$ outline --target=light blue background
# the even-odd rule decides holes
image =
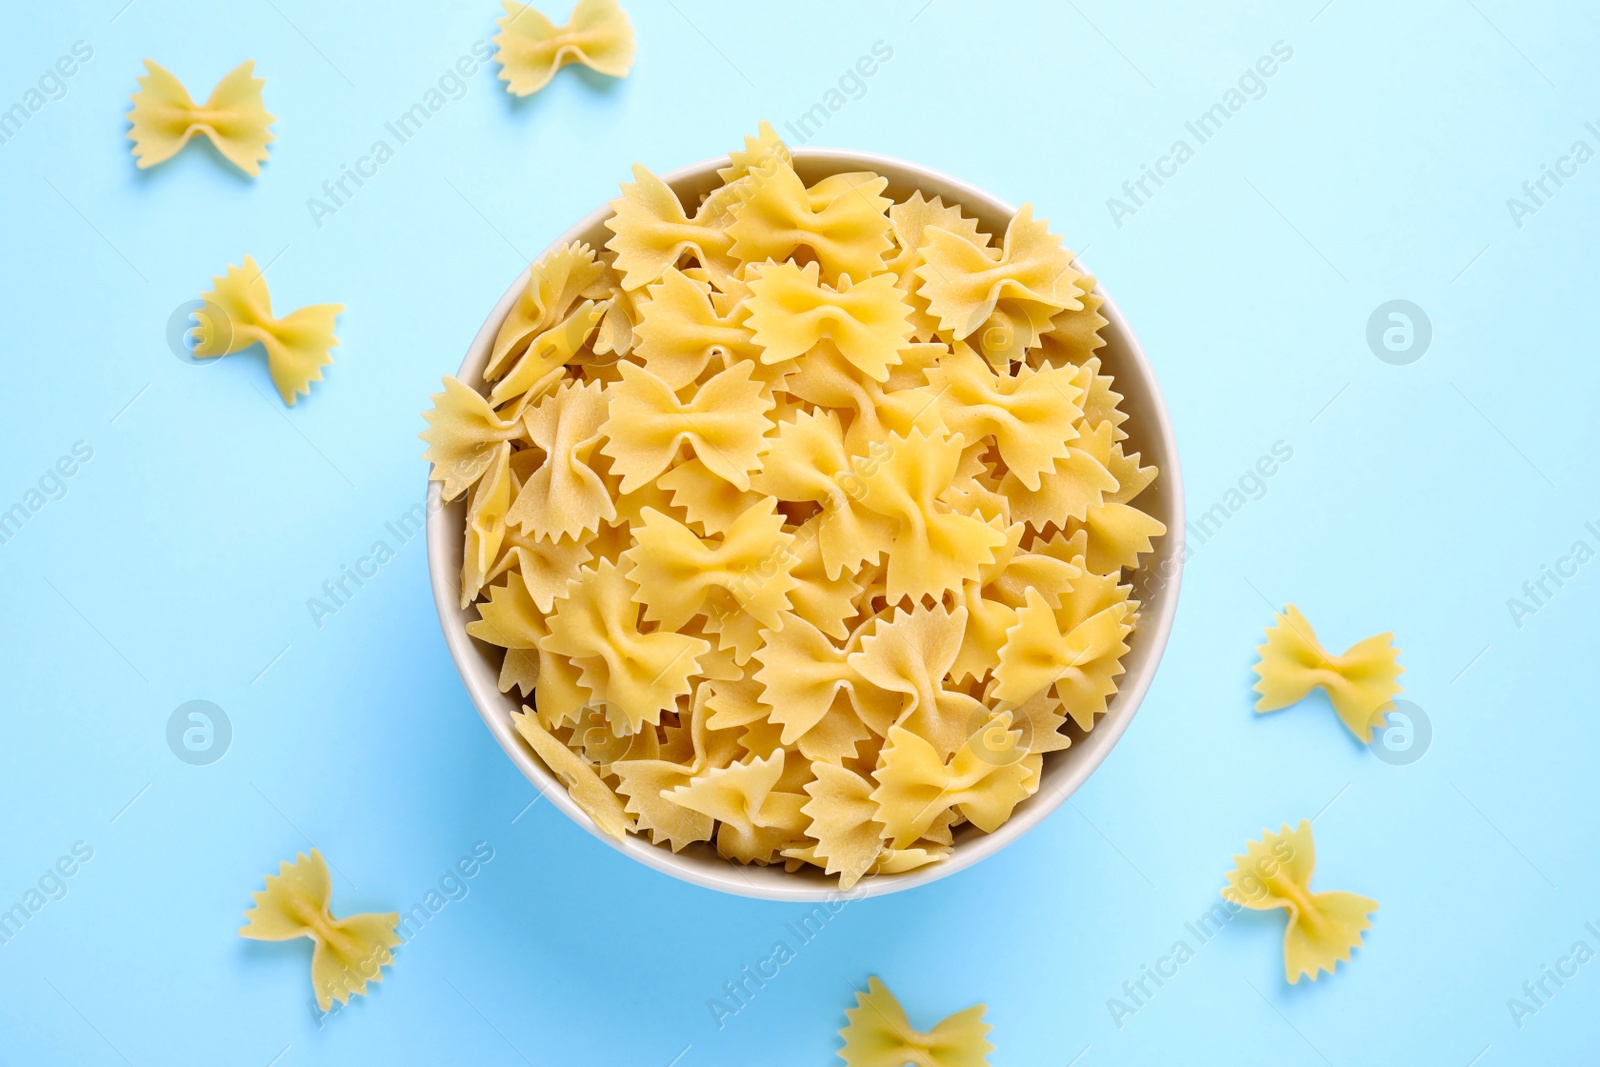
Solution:
[[[1590,963],[1519,1029],[1505,1003],[1600,923],[1595,702],[1600,562],[1591,562],[1519,629],[1505,602],[1600,524],[1594,302],[1600,161],[1591,162],[1518,228],[1505,202],[1600,120],[1593,5],[1474,0],[970,4],[950,0],[780,5],[633,0],[639,63],[621,84],[570,69],[533,100],[513,101],[488,66],[321,229],[305,203],[493,28],[493,2],[317,4],[308,0],[97,0],[12,10],[0,42],[0,107],[10,106],[79,39],[95,56],[0,152],[5,399],[0,428],[0,510],[81,440],[94,456],[0,551],[0,908],[8,907],[80,839],[95,855],[0,953],[0,1063],[326,1063],[829,1064],[854,986],[882,975],[920,1025],[986,1000],[997,1066],[1206,1063],[1500,1065],[1594,1062],[1600,962]],[[419,537],[399,547],[384,527],[423,497],[419,415],[509,281],[568,223],[608,198],[636,159],[659,171],[726,151],[761,120],[794,121],[881,39],[894,56],[811,142],[901,155],[1040,208],[1100,275],[1147,346],[1177,427],[1191,516],[1219,501],[1278,440],[1294,457],[1190,560],[1173,641],[1143,709],[1107,762],[1070,802],[1005,854],[923,890],[850,905],[720,1032],[706,1004],[805,909],[713,895],[629,863],[535,797],[477,719],[440,638]],[[1106,1005],[1215,901],[1232,853],[1265,827],[1317,815],[1318,885],[1373,895],[1383,906],[1353,964],[1316,983],[1284,984],[1280,913],[1239,916],[1119,1029]],[[309,1007],[308,944],[256,945],[233,934],[264,874],[313,843],[333,862],[336,911],[408,909],[481,840],[495,857],[400,953],[379,987],[320,1025]],[[1251,713],[1252,651],[1274,607],[1292,599],[1336,647],[1389,628],[1399,635],[1406,690],[1436,731],[1420,762],[1390,767],[1350,740],[1321,697],[1266,718]],[[170,313],[246,253],[266,264],[278,308],[342,301],[336,361],[306,401],[285,410],[256,354],[198,367],[176,359],[163,338]],[[134,169],[124,113],[147,55],[201,96],[241,59],[256,58],[278,139],[259,181],[242,178],[201,143],[150,173]],[[1116,226],[1105,203],[1280,40],[1294,58],[1139,211]],[[221,763],[189,767],[167,750],[167,716],[196,697],[225,707],[235,738]],[[1419,363],[1391,367],[1365,344],[1368,315],[1395,297],[1425,308],[1434,340]],[[382,537],[398,552],[339,614],[314,625],[305,602]]]

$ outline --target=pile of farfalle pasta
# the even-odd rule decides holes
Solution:
[[[1101,299],[1059,239],[1024,205],[1002,234],[987,234],[957,206],[915,193],[899,203],[885,196],[887,179],[868,172],[835,173],[807,187],[769,126],[719,171],[723,184],[692,205],[641,166],[615,203],[604,251],[577,243],[545,255],[501,327],[479,384],[446,379],[423,437],[445,499],[468,495],[460,605],[478,607],[470,634],[505,651],[499,687],[533,696],[515,722],[522,735],[602,829],[619,838],[632,830],[676,851],[701,841],[738,863],[820,866],[846,889],[868,874],[900,873],[947,858],[962,823],[992,833],[1039,787],[1044,756],[1069,746],[1067,721],[1088,732],[1115,692],[1139,609],[1123,579],[1165,527],[1134,504],[1158,473],[1125,450],[1121,399],[1098,357]]]

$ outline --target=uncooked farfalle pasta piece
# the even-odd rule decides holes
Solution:
[[[677,698],[692,693],[691,677],[699,671],[699,658],[711,650],[711,644],[702,638],[671,631],[640,629],[640,607],[630,596],[635,588],[609,560],[601,560],[595,569],[582,569],[580,578],[571,583],[549,620],[550,635],[540,646],[570,659],[580,669],[580,683],[592,700],[605,708],[616,736],[638,733],[643,725],[659,723],[662,712],[675,710]]]
[[[837,1055],[850,1067],[987,1067],[987,1056],[994,1048],[985,1035],[993,1028],[983,1021],[987,1006],[980,1004],[946,1017],[926,1033],[914,1029],[898,999],[876,976],[869,978],[868,992],[857,991],[857,1006],[845,1012],[849,1024],[839,1032],[845,1043]]]
[[[880,383],[888,378],[890,365],[900,362],[900,350],[910,339],[909,308],[894,284],[894,275],[882,274],[853,285],[846,274],[837,290],[821,283],[816,261],[802,268],[790,263],[775,263],[761,268],[750,286],[748,326],[754,331],[753,342],[762,348],[761,362],[776,363],[800,357],[824,341],[830,342],[859,370]]]
[[[309,855],[299,854],[294,862],[280,862],[279,874],[265,876],[265,890],[252,894],[255,906],[245,912],[246,924],[237,931],[242,938],[265,941],[282,941],[305,937],[314,941],[311,963],[312,984],[319,1008],[326,1013],[335,1001],[345,1003],[354,995],[365,995],[368,982],[382,981],[381,969],[394,961],[391,949],[401,943],[394,931],[400,919],[397,913],[362,913],[337,920],[330,911],[331,885],[328,867],[320,852],[313,848]]]
[[[542,725],[532,709],[524,707],[523,712],[512,716],[515,727],[556,776],[567,788],[572,799],[610,836],[621,841],[635,826],[634,820],[627,813],[612,787],[602,780],[593,767]]]
[[[1384,710],[1402,689],[1396,678],[1405,670],[1398,665],[1399,650],[1393,646],[1392,632],[1364,639],[1337,656],[1325,650],[1305,616],[1291,603],[1276,618],[1275,625],[1266,630],[1266,642],[1256,647],[1261,659],[1254,669],[1260,678],[1253,688],[1262,695],[1255,706],[1257,713],[1280,709],[1301,701],[1315,688],[1323,688],[1343,724],[1364,744],[1370,742],[1374,728],[1381,724]]]
[[[133,107],[127,116],[132,126],[127,137],[134,142],[132,150],[139,168],[146,169],[174,157],[196,135],[205,135],[225,159],[253,177],[260,175],[260,164],[268,158],[267,145],[275,139],[268,128],[276,119],[264,109],[261,92],[266,80],[253,77],[254,61],[249,59],[225,75],[202,106],[195,103],[179,79],[152,60],[145,59],[146,75],[137,79],[141,89],[132,95]]]
[[[722,183],[689,203],[641,166],[614,203],[607,246],[561,245],[535,264],[497,334],[480,380],[446,380],[423,436],[445,499],[464,499],[462,599],[478,609],[467,633],[501,655],[500,689],[533,696],[516,727],[605,834],[640,833],[660,847],[826,873],[846,888],[945,861],[967,836],[995,830],[1040,787],[1046,760],[1095,728],[1114,692],[1140,616],[1128,579],[1165,528],[1139,506],[1158,472],[1142,464],[1101,350],[1094,283],[1071,268],[1072,257],[1027,210],[996,234],[938,198],[890,199],[883,177],[859,171],[807,179],[768,124],[717,171]],[[966,334],[944,323],[951,308],[982,321]]]
[[[930,741],[902,726],[891,726],[872,798],[878,805],[877,820],[885,826],[895,848],[904,848],[922,837],[942,812],[951,808],[985,832],[992,832],[1007,820],[1015,807],[1038,789],[1042,755],[1023,751],[1022,730],[1012,730],[1013,714],[1007,710],[981,725],[946,764]],[[985,735],[990,729],[999,731],[1000,742]]]
[[[262,272],[248,255],[239,268],[229,265],[224,276],[213,277],[213,289],[200,295],[203,307],[194,314],[199,323],[194,331],[197,341],[192,354],[198,358],[212,358],[234,354],[259,343],[267,355],[269,374],[285,405],[294,406],[299,394],[309,394],[311,382],[322,380],[321,368],[333,362],[330,351],[340,343],[333,333],[337,317],[345,310],[342,304],[307,305],[280,318],[272,314],[271,297]]]
[[[441,483],[445,500],[455,499],[478,481],[497,457],[496,445],[520,436],[524,431],[521,420],[498,416],[481,394],[452,377],[445,377],[443,392],[433,395],[434,407],[423,415],[431,427],[420,435],[430,446],[423,456],[432,463]]]
[[[1309,885],[1315,868],[1315,849],[1310,822],[1303,819],[1293,831],[1285,822],[1277,833],[1264,830],[1262,840],[1248,842],[1245,855],[1234,855],[1235,869],[1227,874],[1229,885],[1220,892],[1226,901],[1256,910],[1284,909],[1289,914],[1284,943],[1285,976],[1292,985],[1305,975],[1315,981],[1324,970],[1332,974],[1338,961],[1350,962],[1352,949],[1361,946],[1363,932],[1372,926],[1368,916],[1380,908],[1377,902],[1366,897],[1343,891],[1312,892]]]
[[[956,339],[968,338],[987,322],[1003,299],[1025,312],[1042,313],[1046,321],[1062,310],[1075,310],[1083,308],[1072,256],[1049,231],[1046,220],[1034,220],[1031,206],[1025,204],[1011,221],[999,251],[979,244],[967,237],[931,226],[926,230],[927,245],[921,254],[925,262],[913,271],[922,282],[919,291],[929,302],[929,313],[938,321],[941,330],[952,331]]]
[[[632,25],[616,0],[578,0],[567,24],[558,26],[540,12],[515,0],[503,0],[504,15],[496,21],[501,31],[492,39],[497,49],[494,61],[502,66],[500,77],[514,95],[527,96],[543,88],[563,66],[579,62],[602,74],[617,78],[625,77],[633,64],[636,48]]]
[[[849,173],[833,175],[807,190],[791,166],[778,166],[750,174],[751,190],[731,211],[732,217],[726,232],[734,240],[729,252],[746,263],[787,260],[802,248],[808,250],[820,265],[822,281],[835,286],[843,275],[862,280],[885,270],[883,257],[892,249],[891,225],[885,211],[893,202],[881,195],[888,180],[877,175]]]

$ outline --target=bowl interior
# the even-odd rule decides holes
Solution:
[[[1126,447],[1160,469],[1160,475],[1139,499],[1140,507],[1168,526],[1134,579],[1135,595],[1142,603],[1140,624],[1130,639],[1120,687],[1092,732],[1083,735],[1068,723],[1072,747],[1046,755],[1040,790],[1017,807],[1011,819],[991,835],[966,824],[955,832],[956,846],[949,859],[902,875],[867,875],[849,893],[850,898],[879,895],[932,882],[979,861],[1024,834],[1064,801],[1102,761],[1128,725],[1151,682],[1171,628],[1180,585],[1184,523],[1180,472],[1174,438],[1156,379],[1136,339],[1109,296],[1101,312],[1111,323],[1102,333],[1108,343],[1098,353],[1124,399]],[[427,539],[431,581],[447,644],[476,707],[496,739],[531,782],[554,804],[605,843],[654,868],[694,884],[736,894],[774,900],[813,901],[839,897],[836,880],[809,866],[792,874],[779,867],[748,867],[721,859],[710,844],[695,844],[676,854],[633,835],[621,843],[605,834],[582,812],[514,728],[509,715],[523,704],[515,692],[498,692],[500,649],[470,639],[464,628],[477,612],[458,608],[466,497],[443,504],[438,483],[430,483]],[[889,179],[887,194],[898,202],[918,190],[959,206],[998,240],[1016,209],[984,192],[943,174],[902,161],[865,153],[803,148],[793,150],[795,169],[808,184],[838,172],[871,170]],[[504,294],[475,338],[456,376],[468,385],[482,387],[481,376],[499,326],[529,279],[526,270]],[[729,162],[722,157],[661,175],[690,209],[720,181],[715,170]],[[581,240],[599,250],[612,235],[603,225],[611,210],[604,204],[552,243],[551,249]]]

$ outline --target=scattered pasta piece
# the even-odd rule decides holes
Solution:
[[[1026,208],[998,235],[936,198],[890,199],[882,175],[835,173],[808,185],[766,123],[716,172],[723,183],[689,204],[641,165],[613,203],[604,250],[573,242],[540,259],[497,332],[481,382],[447,379],[422,436],[445,498],[464,499],[462,605],[478,609],[467,633],[502,656],[499,688],[533,696],[516,727],[606,834],[641,833],[659,847],[826,873],[844,889],[945,861],[965,836],[995,831],[1039,790],[1046,764],[1109,710],[1140,616],[1128,577],[1166,528],[1139,503],[1159,474],[1133,451],[1121,399],[1098,357],[1101,302],[1069,253]],[[993,341],[1012,322],[1016,346]]]
[[[1337,657],[1328,653],[1319,642],[1309,622],[1291,603],[1266,632],[1266,642],[1256,647],[1261,659],[1254,669],[1260,677],[1253,689],[1262,694],[1254,709],[1259,713],[1285,708],[1305,698],[1313,688],[1324,688],[1343,724],[1364,744],[1370,742],[1373,729],[1381,722],[1383,710],[1402,689],[1396,679],[1405,670],[1396,663],[1400,651],[1392,646],[1393,633],[1387,633],[1362,640]]]
[[[1257,910],[1284,909],[1289,913],[1284,943],[1285,977],[1292,985],[1305,975],[1315,981],[1324,969],[1332,974],[1338,961],[1350,962],[1352,949],[1361,945],[1363,932],[1371,926],[1368,916],[1379,908],[1378,902],[1359,895],[1342,891],[1311,892],[1309,888],[1315,865],[1315,848],[1309,821],[1304,820],[1292,831],[1286,822],[1277,833],[1265,830],[1260,841],[1248,841],[1246,854],[1233,856],[1237,868],[1227,874],[1229,885],[1220,892],[1226,901]]]
[[[314,942],[311,966],[312,983],[320,1010],[327,1012],[335,1001],[346,1003],[352,995],[365,995],[368,982],[382,981],[381,968],[394,962],[391,949],[401,943],[394,931],[401,917],[396,913],[364,913],[337,920],[330,912],[331,885],[327,864],[318,850],[312,849],[309,855],[299,854],[293,863],[281,862],[279,874],[265,876],[265,890],[251,895],[256,905],[244,913],[248,923],[237,931],[242,938],[265,941],[283,941],[307,936]]]
[[[503,0],[505,15],[496,21],[501,32],[492,39],[497,49],[494,61],[502,66],[500,76],[514,95],[527,96],[543,88],[562,67],[578,61],[598,72],[618,79],[627,75],[633,63],[636,49],[632,25],[616,0],[579,0],[566,26],[557,26],[540,12],[515,0]]]
[[[995,1049],[985,1036],[993,1028],[982,1020],[987,1008],[983,1003],[949,1016],[925,1033],[913,1029],[899,1001],[876,976],[871,976],[867,992],[857,991],[857,1007],[845,1011],[849,1024],[839,1032],[845,1043],[837,1055],[851,1067],[988,1067],[987,1054]]]
[[[331,349],[339,344],[333,332],[337,316],[345,310],[341,303],[306,306],[280,318],[272,314],[270,294],[261,271],[248,255],[240,267],[228,266],[225,276],[213,277],[213,289],[201,295],[202,308],[194,314],[200,324],[195,330],[197,341],[192,353],[199,359],[231,355],[259,343],[266,353],[269,373],[285,405],[294,406],[299,394],[308,394],[312,382],[322,380],[321,368],[332,362]],[[476,466],[457,457],[448,457],[443,469]],[[440,415],[447,422],[461,416],[452,414]]]
[[[261,90],[266,80],[253,77],[254,61],[249,59],[224,76],[203,106],[196,105],[178,78],[152,60],[145,59],[146,75],[137,79],[141,89],[130,97],[134,105],[128,116],[132,126],[127,136],[135,143],[132,150],[139,168],[146,169],[174,157],[196,134],[204,134],[227,160],[254,178],[260,174],[260,163],[268,159],[267,145],[275,139],[268,128],[276,119],[264,109]]]

